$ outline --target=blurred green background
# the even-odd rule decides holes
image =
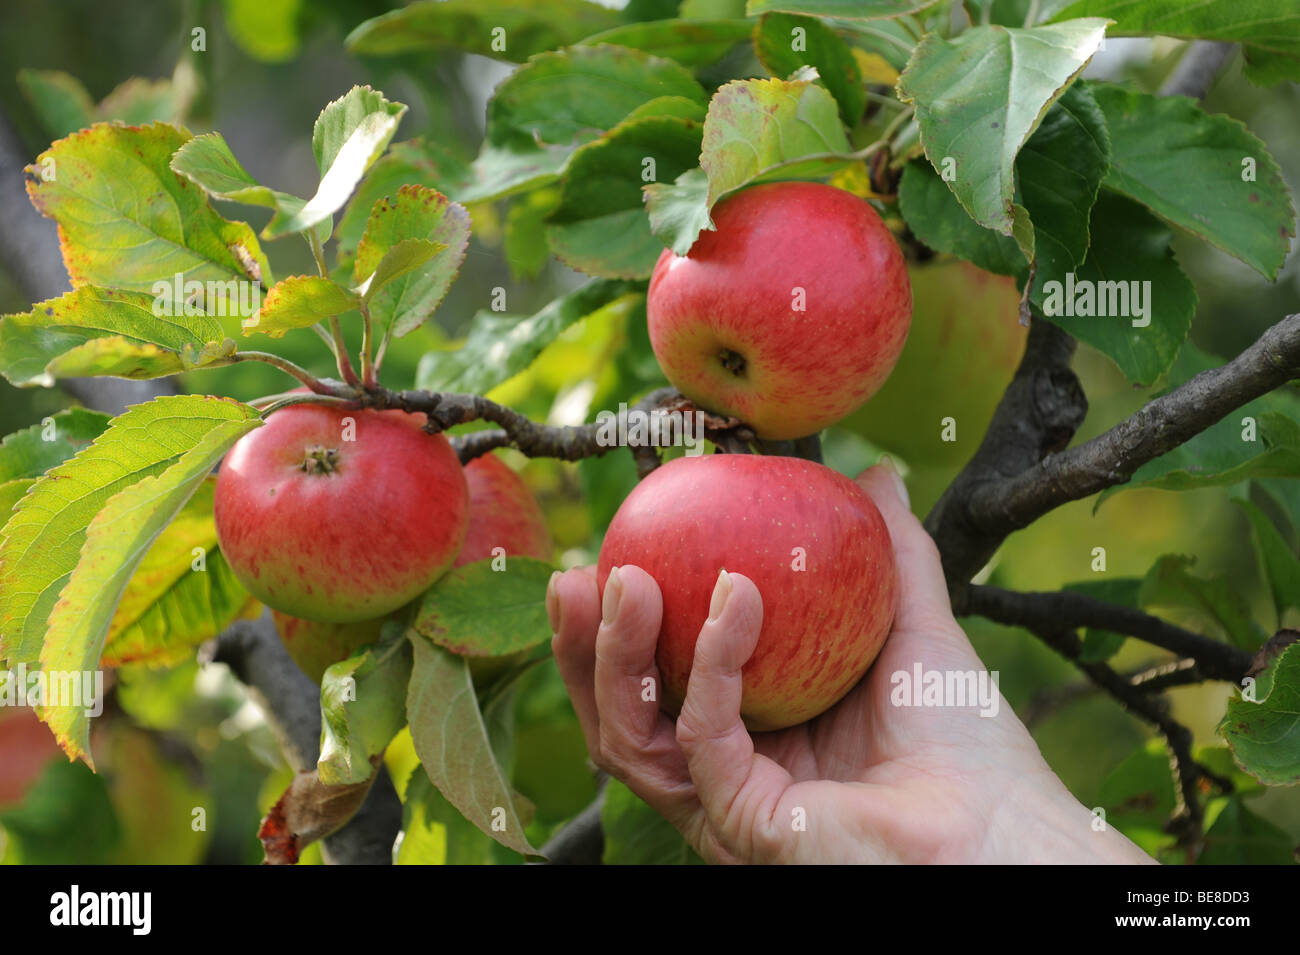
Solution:
[[[303,196],[313,193],[317,177],[310,144],[312,122],[324,103],[366,82],[411,107],[394,142],[424,135],[452,160],[471,160],[482,136],[484,103],[509,66],[462,53],[361,60],[345,53],[342,40],[355,25],[396,5],[377,0],[57,0],[11,8],[0,41],[0,111],[31,159],[51,141],[15,80],[22,69],[67,70],[98,100],[131,77],[169,78],[180,62],[199,82],[186,124],[195,132],[219,128],[248,171],[268,185]],[[257,822],[291,777],[258,710],[224,668],[190,662],[169,670],[122,668],[94,741],[101,774],[66,764],[29,714],[0,711],[0,858],[7,862],[259,863]],[[887,450],[903,462],[917,513],[923,515],[974,448],[1020,353],[1014,290],[940,261],[917,268],[918,309],[897,388],[876,400],[870,417],[825,435],[828,464],[854,474]],[[1223,576],[1265,622],[1271,615],[1245,517],[1223,490],[1188,492],[1135,491],[1064,507],[1009,540],[986,572],[988,581],[1019,589],[1048,590],[1089,577],[1094,547],[1105,547],[1110,576],[1141,576],[1161,554],[1195,554],[1198,576]],[[967,628],[987,667],[1001,672],[1001,690],[1031,727],[1049,762],[1086,806],[1103,805],[1122,819],[1126,780],[1168,764],[1160,749],[1141,750],[1151,733],[1107,697],[1070,690],[1080,682],[1073,668],[1026,634],[969,619]],[[504,289],[510,314],[527,315],[584,279],[546,256],[538,224],[544,196],[474,206],[474,237],[459,277],[431,325],[393,343],[385,368],[386,385],[413,387],[422,355],[456,341],[496,289]],[[492,396],[550,424],[576,424],[662,383],[646,338],[643,310],[610,309],[566,332],[529,370],[497,389]],[[596,792],[579,731],[552,664],[534,670],[518,693],[515,786],[536,803],[535,844],[583,807]],[[1281,316],[1300,310],[1300,274],[1295,255],[1274,285],[1203,243],[1183,239],[1178,254],[1201,299],[1191,340],[1211,354],[1231,357]],[[593,562],[604,525],[636,479],[628,454],[573,465],[509,456],[539,496],[565,566]],[[1267,144],[1289,182],[1300,182],[1300,94],[1293,85],[1263,91],[1246,83],[1236,61],[1216,85],[1205,106],[1241,119]],[[1090,438],[1140,406],[1156,389],[1133,389],[1106,357],[1081,345],[1075,365],[1091,402],[1079,439]],[[1112,41],[1087,74],[1157,85],[1173,64],[1174,42]],[[184,389],[246,399],[285,389],[289,383],[268,367],[245,365],[187,376]],[[1199,746],[1219,746],[1214,730],[1230,690],[1220,683],[1172,691],[1176,716],[1192,728]],[[58,390],[17,390],[0,381],[0,434],[29,425],[71,401]],[[1251,806],[1300,844],[1300,801],[1294,789],[1265,792]],[[319,374],[333,366],[319,340],[304,330],[284,338],[282,352]],[[268,247],[278,277],[313,271],[308,247],[295,237]],[[0,314],[30,305],[16,263],[0,263]],[[405,735],[390,750],[389,766],[401,791],[416,763]],[[958,443],[941,446],[926,430],[947,408],[960,419]],[[1167,656],[1130,640],[1114,664],[1126,671]],[[1133,830],[1148,849],[1160,843],[1156,822],[1134,818]],[[263,211],[223,203],[222,214],[264,224]],[[193,27],[206,29],[206,52],[189,53]],[[487,844],[484,859],[513,861]],[[0,204],[26,203],[22,194],[5,193]]]

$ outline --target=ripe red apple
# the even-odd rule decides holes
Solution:
[[[742,717],[751,731],[773,730],[805,722],[830,708],[859,681],[879,652],[891,628],[897,602],[897,582],[891,540],[879,510],[856,484],[833,470],[802,459],[741,454],[678,458],[656,469],[629,494],[608,528],[597,567],[602,592],[612,566],[636,565],[655,578],[663,594],[663,616],[656,657],[663,684],[662,707],[672,715],[680,710],[693,662],[696,639],[706,619],[719,570],[738,572],[754,581],[763,599],[763,622],[756,650],[743,669]]]
[[[471,460],[464,469],[469,491],[470,503],[469,522],[464,544],[454,563],[455,567],[492,557],[494,548],[501,547],[508,556],[526,556],[548,561],[552,557],[553,545],[542,511],[526,484],[513,470],[498,457],[488,454]]]
[[[383,625],[389,617],[346,623],[333,623],[300,619],[272,610],[274,624],[283,644],[296,664],[317,683],[321,683],[325,670],[332,664],[348,658],[360,648],[380,639]]]
[[[712,214],[717,231],[704,231],[685,257],[665,249],[650,279],[647,307],[650,343],[666,377],[682,394],[709,410],[746,420],[760,437],[780,440],[813,434],[845,417],[879,390],[902,352],[911,317],[911,292],[903,257],[888,229],[867,202],[843,190],[817,183],[783,182],[753,186],[718,203]]]
[[[216,483],[214,509],[220,547],[237,578],[255,596],[276,611],[309,620],[340,623],[380,618],[417,597],[451,566],[464,540],[469,510],[468,491],[462,468],[447,438],[422,432],[423,417],[390,412],[356,411],[313,405],[294,405],[273,413],[262,427],[243,437],[225,457]]]
[[[21,803],[27,791],[37,780],[51,761],[63,754],[48,727],[28,707],[0,706],[0,809]]]

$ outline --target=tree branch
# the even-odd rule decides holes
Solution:
[[[318,759],[321,730],[320,688],[298,668],[282,645],[268,612],[257,620],[238,620],[218,637],[212,661],[226,664],[245,685],[266,714],[267,720],[291,767],[300,773],[315,768]],[[401,825],[402,807],[385,769],[381,766],[362,806],[348,823],[323,839],[322,848],[326,861],[332,864],[390,864],[392,848]]]
[[[1233,44],[1221,42],[1199,40],[1192,43],[1160,91],[1161,96],[1178,95],[1186,96],[1203,101],[1218,73],[1233,51]]]
[[[1066,446],[1087,413],[1087,400],[1070,365],[1076,343],[1069,335],[1044,319],[1033,319],[1023,357],[996,410],[978,450],[929,512],[924,524],[939,548],[954,604],[960,603],[960,589],[990,559],[1007,534],[986,515],[972,509],[970,501],[980,489],[996,489],[1013,476],[1035,466],[1048,453]]]
[[[1244,650],[1194,633],[1139,610],[1110,604],[1077,592],[1015,592],[995,587],[972,585],[964,589],[962,606],[953,608],[956,614],[975,614],[1010,626],[1020,626],[1035,632],[1049,629],[1090,627],[1134,637],[1183,657],[1194,659],[1198,668],[1206,677],[1239,684],[1251,665],[1252,656]]]

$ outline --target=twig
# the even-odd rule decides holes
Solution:
[[[973,613],[1006,625],[1021,626],[1034,631],[1063,627],[1072,630],[1089,627],[1131,636],[1195,661],[1201,673],[1210,678],[1239,684],[1251,664],[1251,654],[1234,646],[1199,635],[1139,610],[1107,603],[1077,592],[1014,592],[995,587],[973,585],[964,589],[962,605],[953,609],[959,614]]]
[[[1233,50],[1233,43],[1198,40],[1192,43],[1159,92],[1161,96],[1180,95],[1203,100],[1217,75]]]

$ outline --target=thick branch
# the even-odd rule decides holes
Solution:
[[[1150,403],[1103,434],[1066,452],[1052,453],[1067,444],[1087,405],[1068,367],[1067,335],[1044,332],[1045,322],[1035,321],[1023,361],[999,406],[983,444],[927,517],[926,525],[939,547],[955,602],[960,603],[960,591],[1010,533],[1028,525],[1056,507],[1126,482],[1142,465],[1183,444],[1236,409],[1300,375],[1300,313],[1283,318],[1229,364],[1202,373]]]
[[[1051,629],[1090,627],[1130,636],[1196,661],[1198,668],[1206,677],[1239,684],[1251,665],[1252,655],[1233,646],[1196,634],[1136,609],[1109,604],[1086,595],[1069,591],[1020,593],[993,587],[972,585],[964,590],[962,605],[954,610],[960,614],[976,614],[1006,625],[1020,626],[1035,632]]]
[[[1127,482],[1141,466],[1183,444],[1245,404],[1300,376],[1300,314],[1293,314],[1274,325],[1234,360],[1219,368],[1208,370],[1150,403],[1103,434],[1064,453],[1049,455],[1032,467],[994,485],[976,489],[969,510],[980,519],[986,531],[999,537],[1029,524],[1054,508]]]
[[[1034,319],[1031,325],[1024,355],[999,404],[978,450],[928,514],[924,525],[939,547],[950,589],[959,603],[959,590],[989,560],[1007,534],[971,508],[970,501],[980,488],[1000,488],[1005,481],[1037,464],[1048,453],[1066,446],[1086,414],[1087,402],[1079,382],[1069,366],[1075,350],[1075,340],[1044,319]]]

